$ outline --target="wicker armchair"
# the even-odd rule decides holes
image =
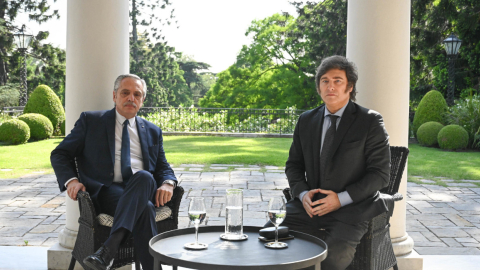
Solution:
[[[347,270],[386,270],[392,268],[398,270],[396,259],[391,242],[389,230],[390,227],[389,220],[393,212],[393,207],[387,212],[379,215],[373,218],[369,223],[368,230],[361,240],[360,244],[357,246],[354,258]],[[391,162],[390,181],[388,186],[380,191],[386,196],[391,196],[392,201],[399,201],[403,199],[402,195],[398,193],[399,187],[409,152],[408,148],[391,146],[390,148],[391,154]],[[285,188],[283,192],[287,201],[291,199],[291,193],[289,188]],[[323,230],[320,230],[314,235],[324,240],[325,235]]]
[[[101,225],[95,211],[93,203],[87,192],[79,191],[77,197],[79,204],[80,211],[79,228],[76,242],[72,254],[72,258],[70,263],[69,270],[73,270],[77,260],[85,270],[91,269],[83,264],[83,259],[87,256],[93,254],[107,239],[110,233],[111,227]],[[184,193],[184,189],[180,186],[176,186],[172,199],[167,205],[171,210],[171,215],[167,218],[157,222],[157,227],[158,233],[160,233],[178,228],[178,216],[180,203]],[[135,262],[136,270],[140,270],[140,265],[135,252],[133,244],[134,239],[130,237],[120,248],[116,255],[111,269],[115,269]]]

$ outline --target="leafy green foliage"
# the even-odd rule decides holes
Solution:
[[[16,119],[12,119],[3,123],[0,127],[0,140],[12,144],[24,144],[29,140],[30,136],[30,130],[28,125],[24,122],[20,120]]]
[[[52,123],[54,129],[55,131],[64,120],[65,122],[65,112],[60,100],[56,94],[46,85],[39,85],[32,93],[24,109],[24,113],[38,113],[43,115],[47,117]]]
[[[480,37],[480,25],[478,21],[478,15],[480,11],[480,5],[478,0],[413,0],[411,11],[411,74],[411,99],[420,99],[428,90],[435,89],[446,95],[448,76],[447,68],[448,60],[442,42],[450,33],[455,33],[462,41],[455,70],[455,82],[456,86],[455,97],[459,97],[462,89],[473,88],[479,91],[480,75],[480,47],[478,42]]]
[[[3,107],[7,107],[18,106],[20,93],[18,84],[14,84],[8,83],[6,85],[2,86],[0,86],[0,110],[3,110]]]
[[[34,140],[41,140],[49,138],[53,133],[53,126],[51,122],[48,118],[43,115],[35,113],[30,113],[28,114],[24,114],[18,117],[18,119],[23,121],[29,126],[30,130],[30,138]]]
[[[192,95],[183,77],[183,71],[179,69],[179,65],[175,60],[174,48],[168,46],[164,43],[160,42],[153,44],[148,42],[146,38],[142,38],[135,43],[131,42],[131,46],[136,46],[137,61],[133,56],[134,50],[130,50],[131,57],[130,60],[130,72],[136,74],[145,80],[147,84],[147,95],[144,104],[147,107],[153,107],[187,105],[192,105]]]
[[[417,133],[418,128],[423,124],[427,122],[433,121],[441,123],[444,123],[444,114],[447,108],[446,102],[444,98],[440,92],[435,90],[432,90],[425,95],[420,102],[417,108],[414,118],[413,122],[414,128],[414,134],[418,136]]]
[[[463,127],[468,132],[469,138],[469,147],[474,148],[480,148],[480,139],[477,135],[480,128],[480,96],[476,95],[461,100],[457,100],[455,105],[449,108],[447,116],[447,122],[450,124],[455,124]]]
[[[437,139],[439,131],[444,127],[444,125],[438,122],[430,121],[432,122],[427,122],[421,125],[417,131],[417,138],[420,144],[424,145],[425,146],[434,146],[438,144],[438,139]]]
[[[462,127],[457,125],[448,125],[442,128],[438,134],[438,141],[440,148],[450,150],[454,150],[465,149],[468,144],[468,134],[466,130]]]
[[[284,110],[271,110],[260,112],[247,112],[243,109],[235,110],[213,110],[203,111],[191,106],[191,108],[170,108],[153,113],[149,113],[145,118],[158,126],[164,131],[197,132],[241,132],[264,133],[293,133],[294,128],[299,116],[299,112],[291,108]]]
[[[19,30],[20,25],[16,25],[16,19],[19,13],[27,13],[31,21],[35,21],[41,23],[53,18],[59,18],[58,10],[51,10],[48,0],[16,0],[14,1],[0,1],[0,86],[4,85],[8,82],[15,83],[19,82],[20,69],[24,69],[21,63],[20,53],[13,43],[13,34]],[[53,82],[58,82],[58,85],[64,85],[64,77],[58,75],[62,73],[61,65],[56,65],[52,59],[58,56],[62,50],[54,48],[50,45],[43,45],[40,43],[48,37],[48,32],[41,31],[36,35],[31,48],[30,56],[39,59],[42,63],[37,65],[32,69],[28,70],[27,78],[35,80],[34,85],[37,85],[36,79],[43,79],[42,83],[48,83],[53,86],[57,85]],[[40,66],[44,67],[43,74],[35,73],[35,69]]]

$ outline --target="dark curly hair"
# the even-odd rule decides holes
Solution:
[[[316,88],[319,93],[319,86],[320,78],[331,69],[337,69],[345,71],[348,82],[348,87],[354,87],[350,93],[350,100],[355,102],[356,98],[356,83],[358,79],[358,75],[356,66],[353,62],[349,62],[345,57],[336,55],[325,58],[317,69],[315,77]]]

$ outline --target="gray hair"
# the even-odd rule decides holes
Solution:
[[[138,80],[142,83],[143,89],[143,98],[145,99],[147,91],[147,88],[145,80],[142,79],[138,76],[134,74],[124,74],[119,76],[118,76],[114,83],[114,91],[117,95],[117,91],[120,86],[122,80],[126,78],[132,78]]]

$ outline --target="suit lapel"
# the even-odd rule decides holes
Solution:
[[[141,146],[143,160],[144,170],[148,171],[149,169],[149,159],[148,148],[147,135],[146,131],[145,124],[142,118],[136,116],[137,129]]]
[[[319,183],[320,177],[320,151],[322,131],[324,115],[325,105],[319,109],[317,113],[312,119],[311,126],[315,128],[312,133],[313,151],[313,165],[315,169],[315,174],[314,179],[308,179],[308,181],[313,181],[311,188],[320,187]]]
[[[107,130],[107,138],[110,151],[112,164],[115,164],[115,125],[116,119],[115,108],[113,108],[113,109],[105,113],[104,118],[105,125]]]
[[[349,101],[349,103],[346,108],[342,116],[342,118],[339,125],[337,130],[335,136],[333,143],[332,152],[330,159],[334,156],[340,144],[347,132],[350,127],[354,121],[356,117],[356,109],[353,102]]]

